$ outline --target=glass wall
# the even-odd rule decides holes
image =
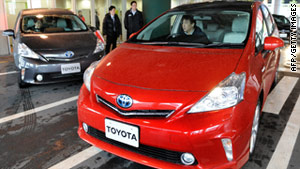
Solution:
[[[6,13],[8,25],[8,29],[13,29],[16,21],[16,19],[19,13],[22,9],[28,9],[29,4],[28,4],[27,0],[6,0],[5,3]]]
[[[56,0],[56,8],[68,9],[71,10],[72,8],[72,4],[71,0]]]
[[[102,28],[103,20],[104,18],[106,13],[108,13],[108,1],[106,0],[95,0],[95,11],[99,12],[98,13],[98,15],[100,22],[100,30],[102,33]]]
[[[122,0],[112,0],[112,5],[116,7],[116,13],[118,16],[122,24]]]
[[[31,8],[51,8],[51,0],[30,0],[31,2]]]
[[[82,11],[82,14],[85,19],[85,23],[88,25],[91,25],[91,1],[89,0],[76,0],[76,8],[77,6],[76,12],[78,15],[78,11]]]

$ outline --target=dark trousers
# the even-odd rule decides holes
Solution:
[[[105,51],[107,55],[110,51],[111,46],[112,44],[112,50],[116,48],[117,35],[114,34],[113,36],[107,36],[106,48]]]

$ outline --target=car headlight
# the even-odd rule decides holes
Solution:
[[[246,78],[246,74],[247,73],[243,72],[239,74],[236,74],[233,72],[215,88],[209,93],[197,102],[188,112],[189,113],[196,113],[210,111],[223,109],[231,107],[236,105],[241,101],[244,99],[244,93]]]
[[[104,50],[104,44],[101,40],[97,40],[96,48],[95,49],[93,53],[97,53]]]
[[[87,89],[90,91],[91,81],[91,77],[95,69],[99,62],[100,61],[96,61],[94,62],[85,70],[83,78],[84,79],[84,83]]]
[[[18,46],[18,55],[23,57],[35,59],[40,59],[39,55],[32,51],[27,45],[23,43],[19,43]]]

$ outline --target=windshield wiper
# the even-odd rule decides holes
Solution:
[[[183,42],[174,42],[171,41],[167,42],[143,42],[140,44],[151,45],[156,45],[171,46],[188,46],[192,47],[197,46],[206,46],[206,44],[199,43]]]
[[[222,47],[243,47],[244,45],[244,43],[216,43],[218,44],[211,43],[213,44],[209,44],[205,46],[202,47],[207,48]]]

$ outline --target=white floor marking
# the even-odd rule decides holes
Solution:
[[[51,167],[49,169],[67,169],[74,167],[79,164],[90,158],[104,150],[102,150],[93,146],[90,147],[66,159]]]
[[[0,120],[0,124],[3,123],[16,119],[22,117],[32,114],[48,109],[64,104],[69,102],[74,101],[78,99],[78,96],[75,96],[65,99],[52,103],[42,106],[22,112],[5,117],[1,118]]]
[[[267,167],[267,169],[286,169],[288,166],[298,135],[300,128],[300,98],[299,96],[292,113],[287,123],[283,133],[280,139],[269,163]]]
[[[12,72],[8,72],[0,73],[0,76],[5,75],[18,73],[18,71],[10,71]]]
[[[268,96],[263,109],[263,112],[271,113],[275,114],[279,114],[279,113],[290,94],[296,84],[298,80],[298,77],[284,76]]]
[[[285,72],[289,73],[300,74],[300,70],[298,68],[296,72],[292,72],[289,68],[281,67],[279,67],[278,70],[278,72]]]

